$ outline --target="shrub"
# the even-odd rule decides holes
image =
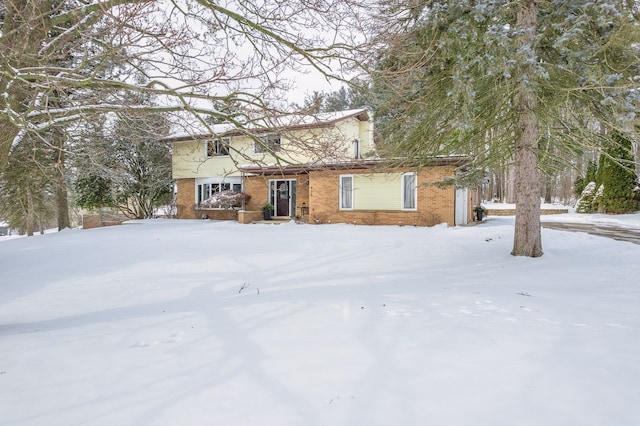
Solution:
[[[228,190],[216,192],[209,198],[200,203],[200,208],[210,208],[229,209],[242,207],[243,203],[249,200],[250,196],[249,196],[242,192]]]
[[[599,210],[608,213],[617,214],[634,212],[637,208],[637,202],[634,198],[634,189],[636,181],[632,143],[630,139],[618,132],[614,132],[610,142],[606,148],[604,157],[600,160],[600,171],[601,181],[604,186],[601,202],[599,204]]]
[[[589,182],[585,187],[580,196],[576,204],[576,213],[593,213],[593,203],[596,193],[596,182]]]

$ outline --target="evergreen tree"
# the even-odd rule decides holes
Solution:
[[[580,196],[576,204],[576,213],[592,213],[594,210],[594,201],[596,194],[596,185],[594,181],[590,181],[584,188],[581,192]]]
[[[353,107],[350,92],[343,86],[337,91],[331,92],[325,97],[323,110],[326,112],[338,111],[350,109]]]
[[[601,202],[599,206],[604,212],[613,214],[628,213],[638,210],[638,203],[634,198],[634,190],[636,183],[636,178],[633,151],[631,140],[624,135],[618,132],[614,132],[609,143],[606,148],[604,154],[601,158],[600,163],[603,189]]]
[[[53,169],[49,151],[43,148],[41,141],[35,141],[30,138],[26,138],[13,152],[13,161],[0,171],[0,216],[13,228],[17,229],[22,233],[32,236],[36,230],[44,231],[49,225],[50,221],[56,216],[56,207],[54,201],[55,184],[51,178]]]
[[[595,161],[589,160],[585,173],[585,177],[579,176],[574,183],[574,193],[576,197],[581,197],[582,193],[586,187],[590,182],[596,182],[597,171],[598,167]]]
[[[597,180],[597,174],[598,166],[596,162],[592,160],[590,160],[587,166],[587,168],[585,174],[585,179],[586,183],[592,182],[596,182]]]
[[[81,153],[77,158],[79,174],[75,184],[78,205],[87,208],[112,207],[129,217],[141,219],[153,217],[155,209],[169,202],[172,194],[171,161],[170,144],[161,141],[168,135],[169,125],[164,116],[159,114],[145,114],[121,113],[112,125],[84,136],[91,142],[85,143]]]
[[[372,95],[369,85],[358,79],[354,79],[348,86],[342,86],[337,91],[327,92],[321,92],[315,91],[309,96],[305,98],[303,106],[294,105],[295,109],[303,110],[310,114],[326,112],[333,112],[370,106],[370,102]]]
[[[379,129],[397,155],[423,160],[438,155],[467,154],[474,166],[484,167],[509,163],[515,172],[516,219],[512,255],[542,256],[540,225],[540,169],[553,169],[560,159],[582,152],[592,142],[597,149],[600,128],[624,128],[629,126],[637,103],[634,80],[640,67],[637,45],[640,40],[637,22],[624,0],[608,0],[596,2],[585,0],[564,0],[552,2],[540,2],[533,0],[501,1],[481,1],[458,0],[446,2],[381,0],[381,31],[377,42],[387,45],[386,51],[371,58],[375,68],[373,76],[377,115],[382,121]],[[544,137],[547,142],[543,151],[540,142]]]

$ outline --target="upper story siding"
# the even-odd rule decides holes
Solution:
[[[318,120],[310,124],[297,124],[272,131],[262,130],[253,137],[233,130],[223,134],[229,143],[229,155],[207,156],[207,141],[213,137],[206,135],[188,139],[174,140],[172,162],[173,178],[201,178],[215,176],[240,176],[239,166],[246,165],[305,164],[317,162],[332,162],[356,158],[357,152],[362,158],[374,152],[373,123],[365,109],[346,111],[345,115],[333,120],[325,121]],[[277,135],[281,139],[273,154],[261,152],[260,146],[256,149],[258,139],[270,135]]]

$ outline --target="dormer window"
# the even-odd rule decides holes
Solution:
[[[360,143],[359,139],[354,139],[353,142],[354,154],[354,158],[357,159],[361,159],[361,150]]]
[[[254,142],[254,153],[263,153],[276,152],[280,150],[281,144],[281,136],[276,134],[270,134],[259,138],[259,142],[257,141]]]
[[[219,139],[207,140],[207,158],[219,156],[228,156],[229,152],[230,138],[217,138]]]

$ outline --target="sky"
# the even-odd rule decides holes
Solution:
[[[337,225],[242,225],[232,222],[157,219],[92,230],[76,229],[25,238],[0,237],[0,425],[533,425],[636,425],[640,414],[640,286],[640,245],[579,233],[542,229],[544,256],[538,259],[509,256],[513,238],[513,217],[491,217],[476,226],[452,227],[442,224],[431,228]],[[619,226],[638,227],[640,214],[616,217]],[[553,219],[586,221],[598,218],[569,213]]]

